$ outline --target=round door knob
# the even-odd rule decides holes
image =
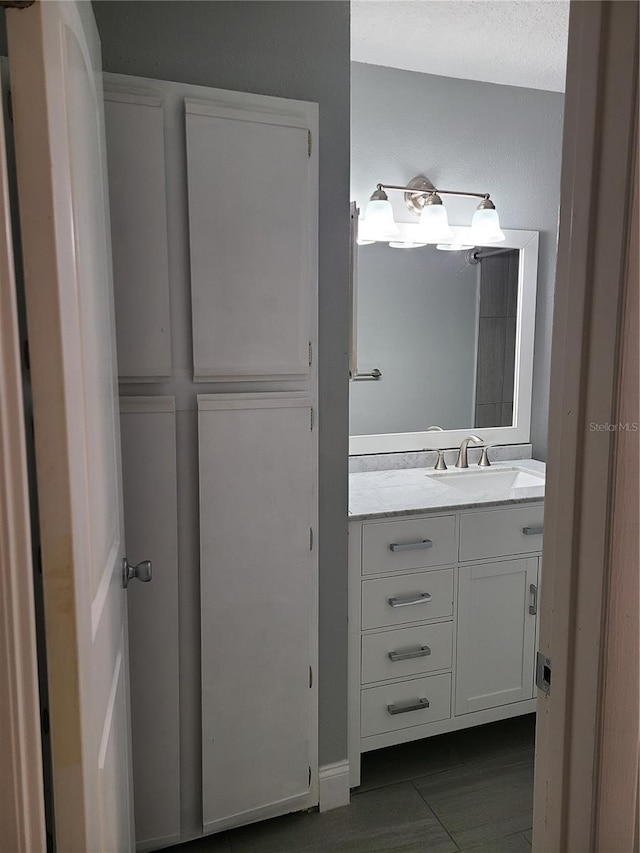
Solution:
[[[130,580],[135,579],[145,583],[151,582],[152,577],[152,564],[150,560],[143,561],[134,566],[130,565],[126,557],[122,560],[123,580],[123,587],[126,589]]]

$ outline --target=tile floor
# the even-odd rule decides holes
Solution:
[[[533,780],[534,714],[365,754],[363,758],[361,787],[352,792],[351,806],[327,812],[289,815],[170,848],[176,853],[458,853],[529,853],[531,846]]]

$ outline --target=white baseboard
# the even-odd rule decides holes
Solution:
[[[350,801],[350,772],[349,763],[347,759],[326,765],[319,768],[319,808],[321,812],[348,805]]]

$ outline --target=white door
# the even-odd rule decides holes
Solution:
[[[106,179],[100,45],[90,3],[47,0],[23,10],[8,10],[7,16],[33,399],[49,689],[55,831],[58,851],[83,853],[132,850],[133,838],[126,595],[122,583],[122,506],[110,239]]]
[[[500,562],[465,566],[459,568],[456,686],[455,714],[460,715],[533,698],[534,650],[536,623],[538,558],[529,558]]]

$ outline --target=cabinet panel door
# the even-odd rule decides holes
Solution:
[[[316,632],[314,564],[310,544],[315,498],[309,399],[292,395],[199,396],[203,780],[203,818],[205,830],[221,829],[302,807],[309,792],[309,768],[313,765],[311,665]]]
[[[459,569],[457,632],[456,691],[455,711],[457,715],[473,712],[532,698],[533,690],[536,615],[529,612],[535,598],[529,588],[537,583],[537,557],[489,564],[464,566]]]
[[[186,100],[186,121],[193,326],[194,375],[196,379],[261,379],[305,376],[309,371],[310,293],[312,274],[311,237],[314,226],[311,204],[311,161],[309,153],[308,122],[303,116],[279,114]]]
[[[131,583],[127,590],[130,664],[134,798],[136,839],[139,848],[150,849],[176,843],[180,840],[180,781],[177,508],[176,451],[176,429],[173,397],[128,397],[120,399],[121,421],[124,515],[128,556],[132,563],[151,558],[153,565],[152,583]]]
[[[172,373],[170,327],[168,246],[163,104],[161,98],[110,90],[105,93],[105,111],[112,241],[118,363],[118,372],[122,379],[159,379]]]

